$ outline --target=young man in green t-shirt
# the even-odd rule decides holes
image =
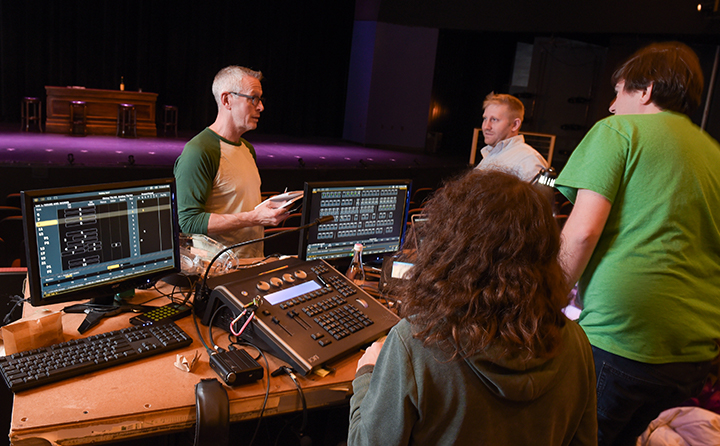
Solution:
[[[684,44],[674,42],[649,45],[630,57],[613,75],[616,97],[609,109],[614,115],[598,122],[580,143],[556,181],[556,187],[575,203],[573,210],[564,227],[561,260],[570,284],[578,283],[579,297],[584,307],[579,320],[592,345],[597,378],[599,445],[630,444],[662,410],[678,405],[699,392],[710,369],[710,361],[717,356],[720,331],[720,145],[690,121],[687,114],[700,104],[704,78],[696,54]]]

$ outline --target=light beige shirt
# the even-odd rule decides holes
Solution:
[[[229,214],[252,211],[261,201],[261,178],[254,159],[248,147],[244,144],[236,146],[219,139],[221,155],[218,171],[214,180],[212,192],[206,203],[206,211],[221,214]],[[232,245],[239,242],[263,237],[264,229],[261,225],[239,229],[229,233],[208,235],[226,246]],[[263,242],[243,246],[236,251],[241,257],[263,257]]]

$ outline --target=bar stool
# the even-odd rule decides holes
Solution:
[[[164,105],[164,133],[166,137],[168,128],[173,128],[175,137],[177,137],[178,110],[176,106],[168,105]]]
[[[87,105],[85,101],[70,101],[70,133],[74,135],[80,135],[85,136],[87,133]]]
[[[118,105],[117,132],[117,137],[137,137],[137,116],[134,104],[123,103]]]
[[[31,122],[35,122],[39,130],[43,133],[42,122],[42,103],[38,98],[30,97],[24,97],[21,102],[21,131],[29,131]]]

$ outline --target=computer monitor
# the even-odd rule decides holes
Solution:
[[[334,221],[306,229],[300,234],[299,255],[302,260],[324,259],[324,260],[352,258],[354,243],[363,243],[363,260],[367,262],[380,261],[385,255],[397,252],[401,248],[405,233],[408,208],[410,202],[412,181],[408,179],[397,180],[376,180],[321,182],[305,182],[304,191],[302,221],[303,225],[311,222],[320,217],[333,215]]]
[[[31,305],[36,306],[92,298],[94,303],[112,305],[118,294],[149,284],[160,278],[180,271],[179,236],[175,180],[170,178],[63,188],[23,191],[21,195],[27,258],[28,279]]]

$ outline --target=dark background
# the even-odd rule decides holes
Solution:
[[[651,41],[680,40],[691,45],[700,55],[708,85],[719,40],[720,21],[697,12],[695,1],[652,2],[647,0],[528,1],[396,0],[291,0],[236,1],[42,0],[0,0],[0,122],[19,122],[19,106],[22,96],[45,97],[45,85],[116,89],[124,76],[125,88],[158,93],[158,108],[167,103],[180,107],[179,129],[194,133],[212,122],[217,111],[210,91],[213,75],[225,65],[239,64],[263,71],[267,103],[258,134],[342,139],[354,20],[376,21],[404,27],[425,27],[439,30],[432,89],[433,101],[443,103],[443,116],[428,120],[428,131],[442,135],[442,142],[435,148],[439,154],[463,155],[468,152],[473,127],[481,125],[482,99],[490,92],[509,92],[517,43],[568,41],[596,46],[604,51],[595,69],[597,77],[582,120],[567,136],[553,123],[544,123],[541,117],[561,114],[556,105],[545,104],[542,114],[528,119],[524,129],[559,135],[560,148],[569,151],[594,121],[605,116],[613,91],[608,78],[620,60]],[[720,134],[717,108],[712,100],[706,129],[717,138]],[[563,86],[554,85],[551,94],[563,96]],[[691,117],[700,124],[702,109]]]
[[[122,75],[126,89],[158,93],[158,105],[173,104],[179,107],[180,128],[200,130],[213,121],[217,110],[210,89],[214,75],[225,66],[237,63],[265,73],[264,87],[268,100],[261,131],[272,134],[337,136],[342,126],[348,61],[354,12],[354,2],[321,0],[293,1],[244,1],[32,0],[26,1],[0,0],[0,120],[19,122],[20,101],[23,96],[45,97],[44,86],[84,86],[88,88],[118,89]]]

